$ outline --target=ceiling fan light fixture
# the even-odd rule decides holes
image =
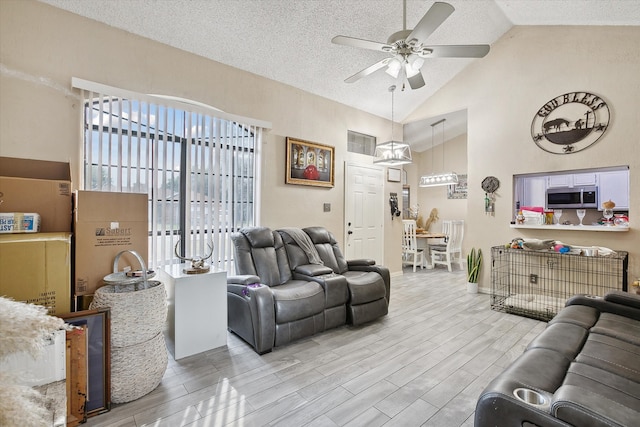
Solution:
[[[405,65],[405,70],[407,78],[409,78],[413,77],[419,73],[420,71],[420,69],[419,68],[415,68],[411,63],[407,62]]]
[[[413,29],[407,29],[406,20],[406,12],[407,0],[403,0],[403,29],[392,34],[385,43],[344,36],[336,36],[332,39],[332,43],[387,53],[391,58],[399,61],[401,68],[398,73],[392,68],[387,70],[388,74],[396,78],[401,78],[403,91],[407,82],[413,91],[425,87],[425,81],[417,66],[413,66],[412,70],[406,67],[405,62],[409,57],[452,58],[481,58],[489,52],[489,45],[448,45],[425,47],[426,41],[455,10],[453,6],[443,1],[435,1]],[[388,59],[386,58],[372,65],[345,79],[345,83],[352,83],[377,71],[388,65]]]
[[[388,66],[385,72],[394,78],[398,78],[399,72],[401,68],[401,64],[395,58],[390,61],[389,62]]]

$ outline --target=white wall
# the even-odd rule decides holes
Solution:
[[[514,27],[492,46],[489,54],[466,69],[409,117],[408,122],[468,108],[467,152],[469,183],[466,247],[481,247],[488,261],[490,247],[506,243],[516,236],[557,240],[576,245],[598,245],[630,252],[630,278],[640,276],[640,250],[637,243],[640,239],[640,157],[638,150],[640,135],[640,77],[640,27]],[[631,231],[624,233],[518,230],[509,227],[512,214],[512,178],[514,174],[613,166],[630,165]],[[601,96],[608,103],[612,116],[609,128],[599,142],[585,150],[569,155],[552,155],[537,147],[530,134],[531,123],[537,110],[553,97],[575,91],[587,91]],[[482,179],[490,175],[498,177],[502,183],[497,195],[495,216],[484,216],[484,194],[480,186]],[[480,286],[486,289],[490,288],[490,264],[485,261]]]
[[[372,158],[348,154],[346,148],[347,130],[354,130],[386,140],[391,137],[391,123],[387,120],[261,77],[223,65],[34,1],[1,1],[0,8],[0,156],[65,161],[71,162],[73,184],[77,187],[82,166],[81,149],[81,102],[78,91],[70,89],[72,76],[138,92],[171,95],[196,100],[235,114],[272,122],[273,127],[267,135],[262,149],[263,159],[261,224],[269,227],[322,225],[333,231],[340,242],[343,237],[344,162],[349,159],[370,164]],[[336,146],[335,187],[330,189],[301,186],[285,185],[285,136]],[[388,266],[393,273],[401,270],[399,250],[401,231],[385,214],[385,260],[377,260]],[[385,183],[384,193],[401,192],[401,184]],[[332,212],[323,213],[324,202],[331,203]],[[387,212],[386,197],[383,209]]]

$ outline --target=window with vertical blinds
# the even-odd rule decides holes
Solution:
[[[149,266],[160,266],[176,262],[175,247],[184,256],[204,256],[213,248],[213,257],[208,261],[216,268],[233,271],[233,253],[229,235],[242,227],[256,225],[256,218],[259,182],[258,161],[259,148],[265,123],[242,119],[199,104],[186,103],[175,99],[134,93],[74,79],[74,86],[83,89],[84,101],[84,190],[147,193],[149,200]]]

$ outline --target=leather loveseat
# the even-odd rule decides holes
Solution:
[[[235,252],[236,275],[227,277],[228,329],[253,346],[257,353],[262,354],[270,351],[275,347],[348,323],[358,324],[373,320],[387,314],[390,292],[389,270],[369,260],[349,261],[360,269],[358,285],[362,291],[355,294],[353,280],[346,269],[341,269],[345,274],[337,274],[331,264],[326,265],[308,234],[303,230],[290,228],[274,231],[265,227],[246,227],[231,236]],[[336,244],[339,259],[344,260]],[[340,261],[341,266],[349,265],[346,261]],[[353,311],[360,313],[354,318]]]
[[[618,291],[607,294],[604,298],[580,295],[572,297],[564,308],[549,323],[546,329],[530,343],[523,354],[485,388],[478,400],[475,415],[475,427],[494,426],[576,426],[603,427],[640,425],[640,295]]]

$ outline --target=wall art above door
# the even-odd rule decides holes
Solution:
[[[610,112],[606,102],[599,96],[586,92],[571,92],[554,98],[543,105],[534,116],[531,127],[531,134],[534,141],[541,149],[554,154],[570,154],[578,152],[592,145],[600,139],[608,127],[610,119]]]

